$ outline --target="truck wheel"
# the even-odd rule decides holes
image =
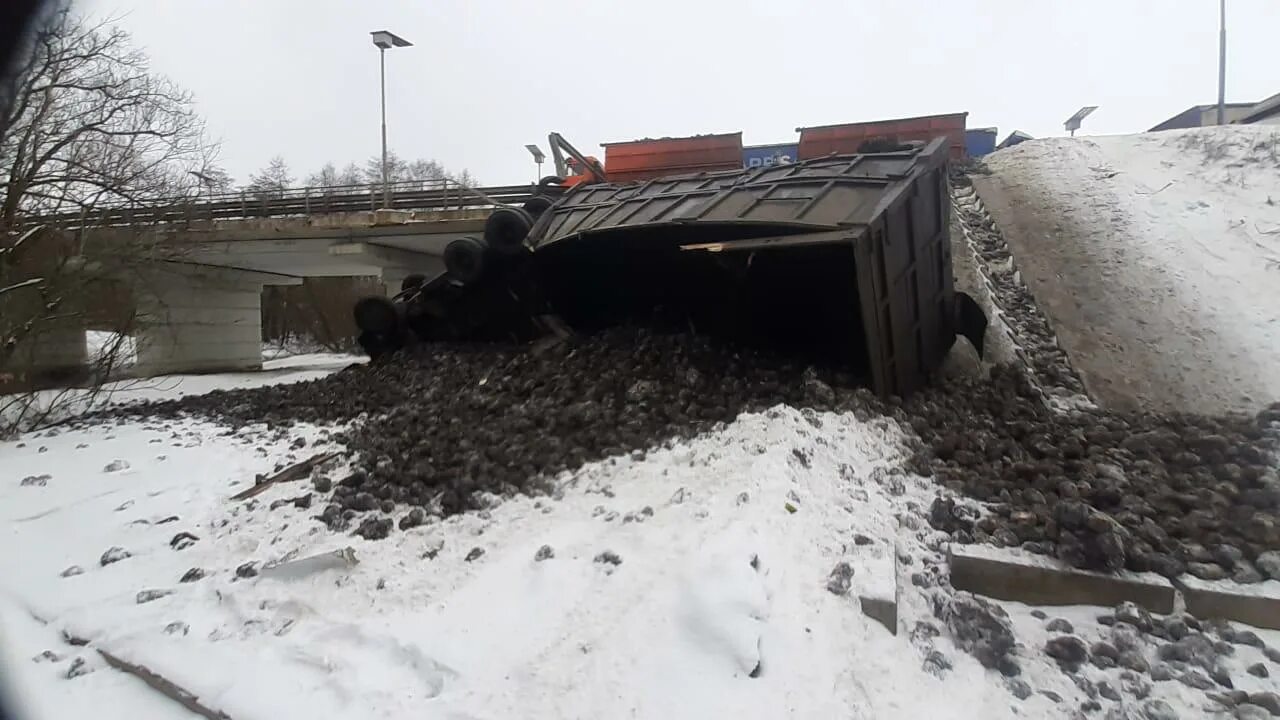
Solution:
[[[403,293],[411,289],[415,289],[423,284],[426,280],[426,276],[422,274],[410,274],[402,280],[400,291]]]
[[[362,298],[356,302],[353,308],[353,318],[358,328],[364,332],[382,336],[396,335],[400,330],[400,315],[394,303],[389,298],[374,296]]]
[[[555,203],[554,199],[547,196],[539,195],[531,198],[523,204],[523,210],[529,214],[532,218],[538,218]]]
[[[486,221],[484,232],[484,238],[492,249],[503,254],[515,254],[523,247],[524,241],[533,225],[533,216],[523,209],[508,207],[500,207],[493,212]]]
[[[485,255],[489,245],[485,240],[469,236],[450,242],[446,247],[444,253],[444,262],[449,275],[455,280],[463,285],[468,285],[477,281],[483,276],[485,268]]]

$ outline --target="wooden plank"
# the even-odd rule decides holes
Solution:
[[[124,660],[104,650],[98,649],[97,651],[109,666],[137,677],[153,689],[181,705],[189,711],[210,720],[232,720],[227,714],[208,707],[200,702],[198,696],[147,668]]]
[[[316,455],[285,468],[254,486],[232,496],[231,501],[238,501],[248,499],[262,493],[275,484],[299,480],[307,477],[313,468],[339,456],[339,452],[330,452]]]

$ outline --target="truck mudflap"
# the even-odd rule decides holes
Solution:
[[[986,320],[977,304],[952,288],[946,139],[938,139],[925,146],[884,153],[830,156],[788,165],[655,179],[637,184],[598,184],[576,187],[542,210],[524,240],[524,253],[506,252],[477,273],[473,262],[450,269],[415,294],[397,300],[401,313],[364,313],[377,318],[398,317],[400,333],[424,340],[442,339],[440,327],[451,327],[451,339],[530,339],[546,329],[536,318],[553,315],[581,333],[630,322],[706,333],[795,354],[802,361],[837,365],[861,374],[879,394],[907,394],[927,381],[961,332],[981,354]],[[482,238],[467,247],[485,247],[490,239]],[[455,314],[470,318],[460,329]]]

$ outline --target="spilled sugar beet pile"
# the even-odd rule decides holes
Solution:
[[[619,329],[588,339],[567,342],[539,351],[488,346],[423,345],[375,365],[352,367],[317,381],[247,390],[227,391],[125,408],[116,412],[137,416],[203,415],[233,424],[348,421],[368,412],[368,418],[340,437],[356,455],[356,469],[333,490],[333,505],[321,515],[332,528],[344,527],[365,511],[398,512],[405,527],[421,522],[429,514],[447,515],[484,506],[483,493],[541,492],[555,473],[610,456],[644,450],[670,439],[692,436],[747,411],[781,403],[829,408],[835,401],[835,392],[805,368],[777,357],[725,349],[700,338]],[[389,523],[362,523],[366,534],[382,535]],[[873,400],[866,390],[845,393],[849,402]]]
[[[1280,575],[1280,488],[1275,453],[1280,432],[1280,403],[1250,418],[1121,414],[1092,409],[1068,413],[1049,411],[1021,372],[997,367],[989,381],[963,380],[916,394],[905,406],[908,421],[928,448],[913,458],[914,471],[935,476],[946,487],[991,504],[984,517],[947,499],[938,499],[931,510],[931,524],[962,542],[988,542],[1057,556],[1077,567],[1110,570],[1154,571],[1172,578],[1186,571],[1206,579],[1232,578],[1245,584]]]
[[[229,423],[343,422],[368,415],[340,438],[354,452],[355,470],[339,482],[320,518],[334,530],[354,528],[367,537],[385,537],[397,516],[401,528],[486,505],[484,495],[546,492],[555,473],[606,457],[644,451],[669,440],[694,435],[746,412],[778,404],[892,416],[916,434],[911,470],[935,477],[948,488],[993,505],[984,516],[944,498],[934,504],[931,523],[961,542],[990,542],[1058,556],[1079,567],[1141,570],[1254,580],[1280,571],[1267,553],[1280,549],[1280,485],[1273,465],[1280,406],[1249,419],[1120,415],[1096,410],[1065,414],[1049,411],[1019,369],[996,368],[989,379],[948,381],[901,401],[880,401],[848,377],[816,371],[777,356],[725,347],[699,337],[616,330],[543,349],[423,346],[375,366],[356,366],[314,382],[214,393],[112,411],[132,416],[204,415]]]

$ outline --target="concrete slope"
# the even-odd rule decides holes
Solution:
[[[973,177],[976,190],[1007,240],[1025,282],[1050,320],[1091,396],[1105,407],[1210,413],[1253,412],[1280,397],[1280,127],[1235,126],[1126,136],[1049,139],[1026,143],[987,157],[990,175]]]

